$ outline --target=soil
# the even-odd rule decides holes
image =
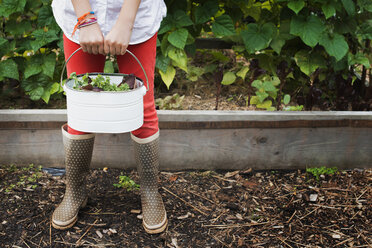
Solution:
[[[160,191],[166,206],[169,222],[167,230],[163,234],[153,235],[145,233],[141,225],[140,212],[140,196],[138,190],[128,191],[122,188],[117,188],[112,185],[118,183],[120,174],[127,175],[138,183],[137,172],[103,168],[92,170],[87,181],[90,197],[87,207],[81,210],[77,224],[69,230],[61,231],[51,227],[50,218],[55,207],[61,202],[64,191],[64,175],[60,176],[52,175],[34,166],[25,167],[0,166],[0,247],[237,247],[372,247],[372,170],[343,170],[330,175],[322,175],[318,179],[308,172],[301,170],[279,171],[254,171],[250,169],[243,171],[207,171],[161,172],[160,177]]]

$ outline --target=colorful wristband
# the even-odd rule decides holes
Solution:
[[[89,11],[91,12],[88,12],[84,14],[77,19],[77,23],[74,28],[72,35],[73,36],[78,28],[80,28],[80,26],[87,22],[86,18],[89,14],[93,14],[94,15],[94,11]],[[89,24],[87,25],[90,25],[96,23],[97,21],[98,20],[94,17],[95,18],[89,18],[91,19],[95,19],[95,22],[93,21]],[[89,20],[88,22],[90,22]]]
[[[78,30],[79,29],[83,27],[91,25],[95,23],[97,23],[97,19],[95,18],[90,18],[90,20],[84,20],[86,21],[82,23],[78,26]]]

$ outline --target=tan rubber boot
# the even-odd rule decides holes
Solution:
[[[85,207],[88,198],[86,188],[86,177],[89,172],[89,168],[92,156],[95,134],[74,135],[67,133],[67,124],[62,126],[63,141],[65,149],[66,180],[65,182],[66,186],[65,194],[63,200],[55,210],[52,216],[52,224],[54,228],[62,230],[72,227],[76,222],[78,213],[80,208]]]
[[[159,233],[164,231],[168,224],[166,211],[163,202],[162,198],[158,190],[158,181],[159,179],[158,175],[159,159],[159,130],[157,133],[147,138],[143,139],[138,138],[131,134],[134,145],[135,155],[140,181],[140,185],[141,201],[143,217],[143,226],[147,233],[154,234]]]

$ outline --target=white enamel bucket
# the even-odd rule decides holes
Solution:
[[[66,93],[68,125],[73,129],[84,132],[99,133],[123,133],[132,131],[137,129],[143,125],[143,97],[149,89],[148,79],[145,70],[140,62],[134,54],[127,50],[139,64],[143,71],[147,82],[147,90],[140,78],[136,78],[137,88],[129,91],[114,92],[106,91],[97,92],[91,91],[83,91],[73,89],[74,79],[67,80],[63,85],[63,76],[66,65],[73,55],[82,48],[79,48],[67,59],[62,71],[61,80],[61,85]],[[88,73],[93,78],[100,74],[104,77],[109,76],[112,84],[120,84],[125,74]],[[80,74],[78,78],[83,76],[85,74]]]

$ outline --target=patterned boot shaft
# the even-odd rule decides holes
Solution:
[[[139,143],[134,139],[135,156],[138,168],[138,171],[140,179],[140,185],[141,201],[143,216],[144,225],[149,229],[153,229],[157,228],[165,223],[166,219],[166,213],[162,198],[158,191],[158,186],[159,148],[159,143],[158,132],[156,138],[151,141],[147,143]]]
[[[72,135],[67,133],[65,129],[62,129],[63,137],[63,141],[65,149],[66,179],[65,178],[66,189],[63,201],[53,213],[53,222],[59,226],[65,226],[76,220],[76,217],[80,208],[85,204],[87,199],[86,184],[86,177],[89,172],[94,143],[94,134],[80,135]]]

